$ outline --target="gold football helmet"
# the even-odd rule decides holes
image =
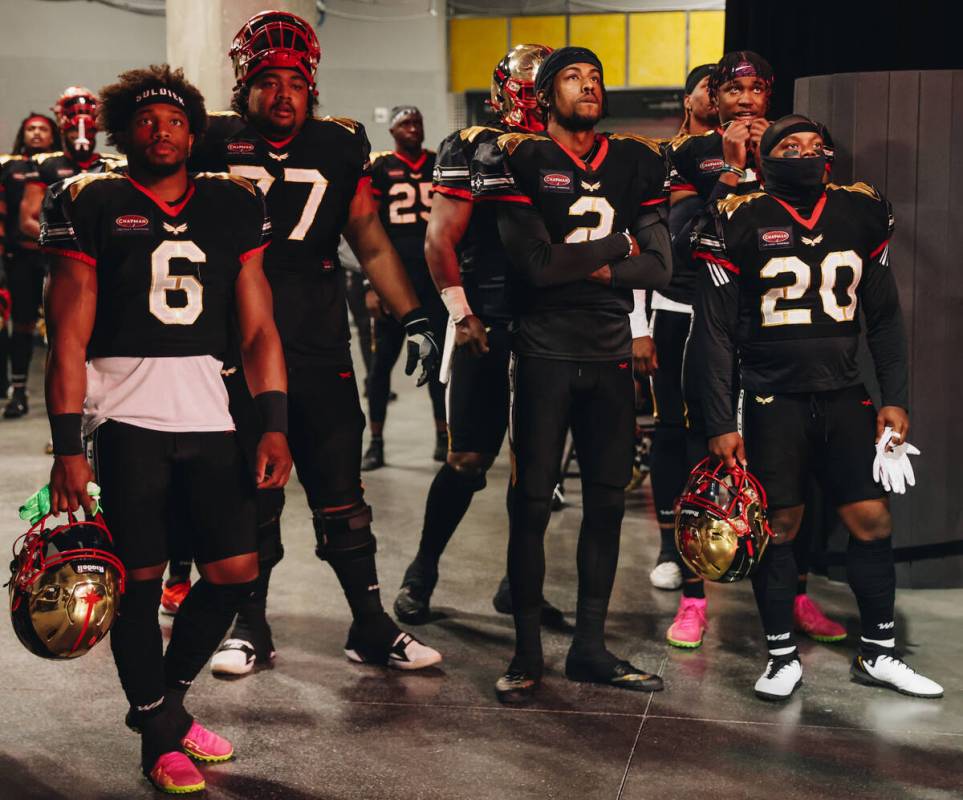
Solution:
[[[763,487],[751,474],[739,467],[727,469],[720,462],[715,467],[707,457],[691,473],[676,510],[675,533],[677,547],[683,559],[693,572],[707,580],[719,582],[734,582],[749,576],[762,557],[771,535],[766,515],[766,496]]]
[[[505,124],[534,132],[544,130],[544,126],[535,96],[535,81],[539,65],[552,52],[552,48],[536,44],[521,44],[510,50],[494,69],[491,87],[491,107]]]

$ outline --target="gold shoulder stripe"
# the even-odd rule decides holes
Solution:
[[[765,192],[755,192],[743,195],[731,195],[717,202],[717,207],[720,213],[725,213],[730,220],[736,210],[742,206],[748,204],[757,199],[764,196]]]
[[[69,191],[71,199],[75,201],[80,193],[88,186],[99,181],[108,180],[125,180],[125,176],[115,173],[108,172],[104,173],[81,173],[65,180],[63,188]]]
[[[231,182],[242,188],[256,197],[255,183],[250,180],[241,176],[223,172],[201,172],[194,175],[194,179],[203,179],[226,180]]]
[[[376,161],[382,158],[386,157],[390,155],[392,151],[378,151],[370,153],[370,160],[372,164]]]
[[[209,111],[208,114],[209,117],[240,117],[236,112],[229,110],[225,110],[223,111]]]
[[[53,152],[42,153],[34,155],[31,159],[38,165],[50,158],[61,157],[66,154],[62,151],[51,151]]]
[[[503,133],[500,129],[487,126],[471,126],[460,131],[459,135],[462,140],[471,143],[484,131],[492,131],[498,133]]]
[[[23,160],[23,156],[12,154],[2,154],[0,157],[0,166],[4,165],[11,161],[19,160]]]
[[[872,199],[878,201],[882,198],[874,187],[864,182],[857,182],[850,185],[840,185],[831,183],[827,185],[827,189],[832,190],[842,190],[866,195]]]
[[[544,137],[536,134],[517,132],[511,132],[503,134],[497,138],[496,143],[498,148],[506,151],[510,156],[524,141],[549,141]]]
[[[357,121],[350,118],[326,116],[320,119],[321,121],[334,123],[344,128],[354,135],[357,132],[359,124]]]
[[[648,148],[657,155],[661,156],[662,152],[658,142],[651,138],[635,134],[613,134],[609,137],[614,140],[628,140],[637,142],[642,144]]]
[[[127,158],[123,156],[111,156],[108,160],[104,162],[104,167],[106,172],[116,172],[119,170],[127,168],[128,164]]]

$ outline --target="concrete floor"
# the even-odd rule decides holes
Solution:
[[[662,638],[678,603],[676,594],[652,590],[647,577],[658,547],[647,485],[630,499],[608,629],[611,650],[665,676],[666,691],[648,696],[569,683],[561,674],[568,637],[546,632],[547,677],[537,705],[524,709],[502,708],[493,697],[493,682],[511,655],[512,621],[494,612],[489,601],[504,568],[506,463],[501,457],[450,546],[434,601],[442,618],[414,632],[444,653],[442,668],[411,675],[349,664],[341,651],[350,618],[331,570],[313,556],[313,533],[301,486],[292,481],[284,521],[287,556],[275,572],[269,610],[279,654],[275,668],[235,682],[220,682],[204,672],[188,701],[197,718],[235,742],[236,761],[204,769],[210,798],[357,798],[362,799],[615,798],[741,797],[963,798],[963,646],[960,639],[963,590],[901,591],[898,597],[898,639],[911,664],[945,685],[946,699],[928,702],[850,683],[848,670],[857,629],[855,606],[846,587],[813,578],[811,591],[851,632],[843,645],[802,644],[806,684],[790,703],[778,707],[755,700],[751,686],[765,663],[749,585],[710,587],[710,629],[703,648],[689,653],[668,647]],[[34,657],[19,645],[8,623],[0,626],[0,798],[145,798],[157,796],[137,769],[138,741],[121,723],[126,709],[107,645],[76,661],[55,664]],[[428,399],[398,372],[386,433],[388,468],[366,476],[367,496],[374,509],[383,597],[389,607],[418,540],[425,493],[435,471]],[[0,546],[22,533],[16,507],[45,481],[50,459],[41,452],[48,432],[36,377],[31,413],[21,421],[0,421]],[[573,483],[570,507],[554,515],[549,535],[546,595],[574,619],[578,493]]]

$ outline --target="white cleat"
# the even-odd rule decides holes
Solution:
[[[865,685],[880,686],[893,689],[905,695],[922,698],[942,698],[944,693],[943,686],[917,673],[899,658],[894,655],[880,654],[871,658],[860,655],[854,659],[850,672],[854,680]]]
[[[254,670],[257,660],[255,648],[250,642],[240,639],[231,638],[224,641],[211,659],[211,672],[217,677],[241,677],[250,673]],[[268,661],[273,661],[276,652],[271,651]]]
[[[393,668],[403,670],[418,670],[438,664],[442,661],[442,655],[436,650],[424,644],[409,634],[401,632],[393,644],[389,654],[388,665]]]
[[[766,669],[762,676],[757,680],[754,688],[758,698],[768,701],[782,701],[790,698],[802,683],[802,667],[797,653],[786,657],[771,657],[768,661]]]
[[[657,589],[670,591],[679,589],[682,585],[683,581],[682,573],[678,564],[672,561],[668,561],[659,564],[650,571],[649,576],[651,584]]]

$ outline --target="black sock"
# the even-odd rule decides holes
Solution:
[[[259,567],[259,577],[253,582],[251,594],[241,602],[230,638],[235,638],[250,642],[254,647],[258,659],[267,659],[274,648],[270,630],[266,618],[266,605],[269,584],[273,567],[262,562]]]
[[[761,617],[770,657],[784,657],[793,655],[796,645],[793,629],[793,606],[795,585],[798,575],[791,544],[775,544],[771,542],[752,579],[754,593]]]
[[[10,338],[7,329],[4,325],[0,325],[0,397],[5,397],[9,384],[9,368]]]
[[[111,629],[110,638],[111,648],[122,686],[134,716],[159,713],[165,693],[165,683],[163,642],[157,614],[162,588],[160,578],[140,581],[128,580],[120,604],[119,613]]]
[[[860,613],[862,633],[861,640],[861,649],[871,652],[891,648],[895,645],[895,571],[891,537],[865,542],[850,536],[847,554],[847,579],[856,598]]]
[[[516,488],[510,495],[511,501],[510,530],[508,548],[508,574],[511,590],[516,637],[515,654],[512,665],[536,676],[542,676],[543,660],[541,641],[541,610],[545,568],[544,545],[544,534],[551,514],[550,499],[539,499],[526,496]]]
[[[704,581],[695,574],[683,560],[681,568],[683,578],[682,593],[684,597],[695,599],[705,599]]]
[[[426,502],[423,528],[418,553],[418,559],[426,569],[437,571],[438,563],[451,537],[470,506],[474,493],[485,487],[486,482],[485,475],[470,475],[459,471],[446,463],[441,468],[436,475],[429,490]]]
[[[255,585],[254,581],[240,584],[214,584],[201,577],[192,587],[174,620],[170,642],[164,658],[164,674],[166,685],[172,688],[186,690],[214,652],[224,637],[239,607],[250,595]]]
[[[350,607],[355,622],[364,625],[367,620],[378,618],[385,613],[381,602],[376,563],[374,554],[346,559],[339,558],[329,561],[338,579]]]
[[[14,329],[11,339],[10,355],[11,361],[11,382],[15,390],[25,388],[33,347],[33,332],[26,332]]]
[[[680,563],[681,559],[676,545],[674,528],[660,526],[660,549],[657,561],[658,564],[669,562]]]
[[[796,590],[796,596],[802,595],[806,595],[808,592],[808,576],[804,575],[800,575],[797,581]]]

